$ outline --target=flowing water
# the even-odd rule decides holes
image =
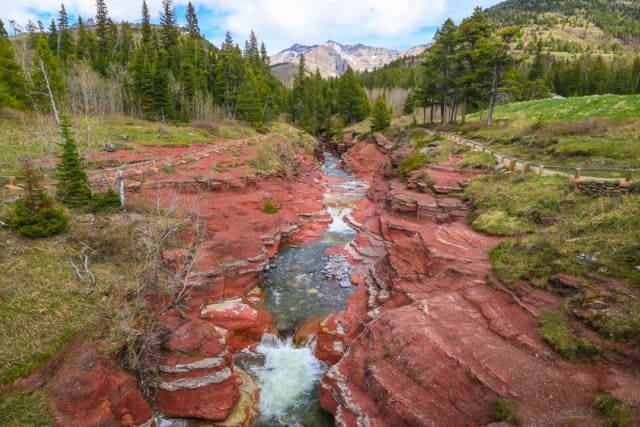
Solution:
[[[241,355],[238,363],[253,374],[260,386],[260,415],[256,425],[261,427],[284,426],[320,427],[333,425],[332,416],[320,408],[317,393],[318,384],[326,368],[324,364],[314,357],[312,347],[294,347],[290,337],[301,323],[314,316],[323,316],[345,309],[348,296],[355,290],[349,280],[351,268],[343,254],[325,255],[327,249],[345,245],[358,234],[345,221],[344,217],[352,211],[354,202],[366,195],[367,185],[337,167],[341,159],[327,152],[322,166],[326,179],[325,202],[333,220],[324,234],[317,242],[283,248],[271,261],[272,268],[266,275],[263,286],[269,311],[273,314],[277,329],[287,339],[281,340],[274,336],[266,335],[254,353]]]
[[[327,152],[322,167],[325,176],[326,190],[324,199],[333,221],[318,241],[303,245],[295,245],[282,248],[271,260],[271,267],[265,278],[263,286],[269,311],[273,314],[276,326],[284,340],[266,333],[254,352],[242,352],[234,357],[234,363],[252,374],[260,387],[259,417],[253,427],[328,427],[333,425],[333,417],[321,408],[318,401],[317,388],[326,367],[324,363],[315,358],[312,346],[294,347],[291,336],[302,322],[314,316],[324,316],[344,309],[348,297],[354,290],[349,278],[351,268],[343,254],[325,255],[327,249],[345,245],[358,234],[345,222],[345,216],[352,211],[354,202],[364,197],[368,188],[365,184],[337,167],[341,159]],[[187,421],[159,418],[160,427],[180,427],[188,425]]]
[[[337,167],[340,159],[327,152],[322,168],[327,178],[327,189],[325,195],[325,201],[333,221],[319,241],[310,244],[290,246],[281,250],[271,260],[272,269],[266,274],[264,288],[268,308],[274,318],[276,327],[282,335],[291,335],[302,322],[313,316],[323,316],[345,309],[347,297],[354,291],[349,279],[351,269],[343,254],[325,255],[327,249],[344,245],[358,234],[345,222],[344,217],[352,211],[354,202],[363,197],[367,190],[367,186]]]

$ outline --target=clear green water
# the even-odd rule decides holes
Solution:
[[[253,427],[328,427],[334,425],[333,417],[319,406],[317,391],[319,382],[326,369],[326,365],[314,357],[312,347],[294,347],[291,337],[299,325],[311,317],[327,315],[344,309],[349,295],[355,290],[348,279],[349,266],[343,256],[325,256],[326,249],[345,245],[358,234],[344,221],[344,216],[351,212],[353,203],[364,196],[367,190],[366,185],[338,168],[339,158],[327,152],[322,167],[327,178],[325,201],[333,220],[320,240],[303,245],[295,245],[282,248],[270,261],[271,269],[266,275],[263,285],[268,309],[273,315],[277,327],[283,339],[265,333],[255,351],[241,353],[235,356],[234,363],[251,373],[260,386],[259,416]],[[180,427],[190,425],[188,421],[159,418],[159,427]]]

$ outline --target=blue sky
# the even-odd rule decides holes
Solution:
[[[457,22],[470,14],[476,6],[487,7],[501,2],[496,0],[310,0],[192,0],[197,12],[202,32],[215,44],[219,45],[227,30],[231,31],[235,41],[242,46],[252,28],[260,41],[264,41],[271,55],[295,43],[316,44],[330,39],[345,44],[361,43],[374,46],[402,49],[430,42],[436,28],[449,16]],[[0,0],[0,17],[11,32],[8,20],[13,19],[24,26],[28,19],[35,21],[42,20],[48,27],[48,22],[60,7],[60,0]],[[134,23],[139,22],[142,0],[106,0],[110,16],[117,22],[124,20]],[[95,15],[95,3],[91,0],[63,0],[73,23],[80,14],[85,20]],[[153,21],[157,22],[162,0],[147,0]],[[183,23],[186,0],[174,0],[179,21]]]

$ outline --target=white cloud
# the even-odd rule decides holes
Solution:
[[[402,38],[424,27],[438,24],[446,7],[446,0],[373,0],[335,0],[313,1],[287,0],[216,0],[213,7],[228,12],[225,23],[232,34],[245,34],[252,28],[260,37],[272,42],[270,47],[279,49],[295,41],[308,44],[322,42],[328,39],[333,39],[339,42],[356,42],[371,38]]]
[[[255,31],[259,40],[264,40],[271,53],[284,48],[295,42],[307,44],[320,43],[330,39],[344,43],[379,41],[389,45],[408,45],[417,40],[427,44],[430,38],[426,33],[423,40],[419,35],[422,28],[438,26],[450,12],[456,15],[462,10],[465,16],[471,13],[475,4],[496,4],[497,0],[339,0],[191,0],[197,10],[201,27],[215,38],[229,29],[236,40],[242,44],[251,29]],[[12,18],[24,24],[27,19],[37,20],[40,14],[55,14],[63,1],[68,12],[74,16],[81,15],[86,19],[95,16],[95,0],[90,0],[0,0],[0,17],[6,22]],[[106,0],[110,16],[117,21],[140,22],[142,0]],[[161,0],[147,0],[152,19],[157,18],[161,7]],[[173,0],[177,6],[184,6],[189,0]]]

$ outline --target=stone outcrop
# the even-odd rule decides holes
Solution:
[[[371,254],[354,259],[356,270],[351,281],[360,287],[351,297],[346,311],[324,320],[325,329],[318,327],[318,356],[331,363],[340,357],[323,378],[319,392],[322,406],[336,415],[336,426],[438,425],[486,425],[496,421],[494,402],[500,396],[516,406],[521,423],[525,425],[562,425],[567,419],[578,419],[581,425],[598,424],[592,401],[598,392],[606,391],[636,407],[640,404],[640,372],[637,359],[620,357],[614,361],[606,358],[594,365],[575,364],[562,361],[538,336],[538,316],[544,310],[559,305],[558,296],[541,289],[532,289],[520,298],[502,286],[492,271],[488,251],[500,240],[474,231],[466,220],[469,208],[457,197],[437,196],[430,190],[423,192],[384,176],[389,161],[383,145],[358,144],[344,156],[346,167],[371,183],[368,203],[351,214],[361,234],[354,240],[355,254]],[[456,169],[454,158],[450,164],[423,168],[439,187],[447,189],[446,193],[455,193],[474,174]],[[569,277],[555,277],[551,280],[567,290],[574,283]],[[333,348],[345,351],[341,357]]]
[[[250,425],[255,415],[258,399],[256,386],[247,374],[233,365],[233,354],[256,344],[265,332],[276,334],[272,317],[264,308],[264,296],[258,286],[263,271],[282,242],[312,239],[321,235],[331,219],[321,202],[325,190],[315,158],[301,149],[296,149],[291,170],[262,171],[238,160],[257,156],[256,145],[268,137],[261,136],[251,139],[185,147],[140,147],[136,153],[118,151],[102,154],[90,160],[96,163],[122,166],[128,200],[191,219],[200,231],[188,230],[181,235],[186,247],[168,250],[162,254],[163,264],[179,278],[183,287],[179,303],[168,307],[166,294],[149,295],[149,310],[158,310],[161,315],[147,338],[148,347],[142,357],[143,377],[150,391],[150,396],[163,416],[209,420],[236,426]],[[54,401],[61,425],[149,425],[153,420],[150,406],[137,388],[135,377],[115,369],[115,362],[105,357],[94,356],[97,360],[88,371],[71,365],[64,375],[66,379]],[[90,177],[97,187],[112,183],[116,177],[116,169],[107,169]],[[264,213],[263,208],[267,201],[278,208],[276,213]]]
[[[114,425],[131,427],[136,426],[152,426],[154,421],[152,408],[139,390],[136,378],[120,369],[113,360],[106,356],[100,355],[95,345],[87,342],[69,351],[60,363],[59,370],[49,384],[52,401],[51,405],[55,418],[55,426],[84,426],[88,427],[108,425]]]

